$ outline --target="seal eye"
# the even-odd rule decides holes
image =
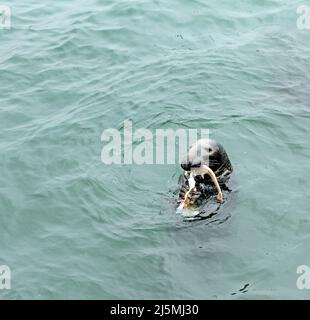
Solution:
[[[212,152],[212,148],[208,148],[209,153],[211,153]]]

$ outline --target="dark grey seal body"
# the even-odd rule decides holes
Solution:
[[[223,191],[230,191],[230,190],[227,184],[233,171],[233,168],[229,158],[223,146],[215,141],[206,139],[199,140],[191,146],[186,156],[181,162],[181,166],[184,171],[179,181],[180,187],[178,203],[183,199],[189,188],[188,180],[190,175],[190,171],[195,168],[198,168],[202,165],[206,165],[212,169],[218,180],[220,186]],[[209,175],[205,174],[204,176],[195,176],[196,185],[196,189],[190,198],[190,206],[195,208],[200,207],[208,201],[211,197],[216,195],[216,189]]]

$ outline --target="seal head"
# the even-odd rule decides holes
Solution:
[[[191,145],[191,146],[185,158],[182,160],[181,165],[182,169],[186,171],[190,171],[194,168],[198,168],[202,165],[206,165],[212,169],[219,180],[219,182],[224,182],[220,180],[231,174],[233,170],[231,163],[225,150],[222,145],[213,140],[206,139],[202,139]],[[207,180],[210,177],[205,176]]]

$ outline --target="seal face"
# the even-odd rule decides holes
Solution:
[[[228,181],[233,171],[232,165],[226,152],[222,145],[213,140],[205,139],[199,140],[191,146],[186,156],[181,163],[181,168],[185,171],[180,178],[180,182],[181,186],[179,194],[179,201],[183,198],[189,187],[188,178],[189,180],[190,171],[195,168],[199,168],[200,166],[205,165],[212,169],[217,178],[222,190],[229,190],[226,184]],[[190,204],[195,207],[200,206],[203,202],[205,200],[216,194],[216,189],[209,176],[209,175],[195,176],[196,185],[196,189],[194,193],[191,197]]]

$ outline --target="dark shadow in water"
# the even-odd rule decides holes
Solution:
[[[244,293],[248,292],[248,289],[247,288],[251,285],[248,283],[246,284],[245,284],[243,288],[239,289],[238,292],[236,292],[231,293],[231,295],[237,295],[239,291],[240,293]]]

